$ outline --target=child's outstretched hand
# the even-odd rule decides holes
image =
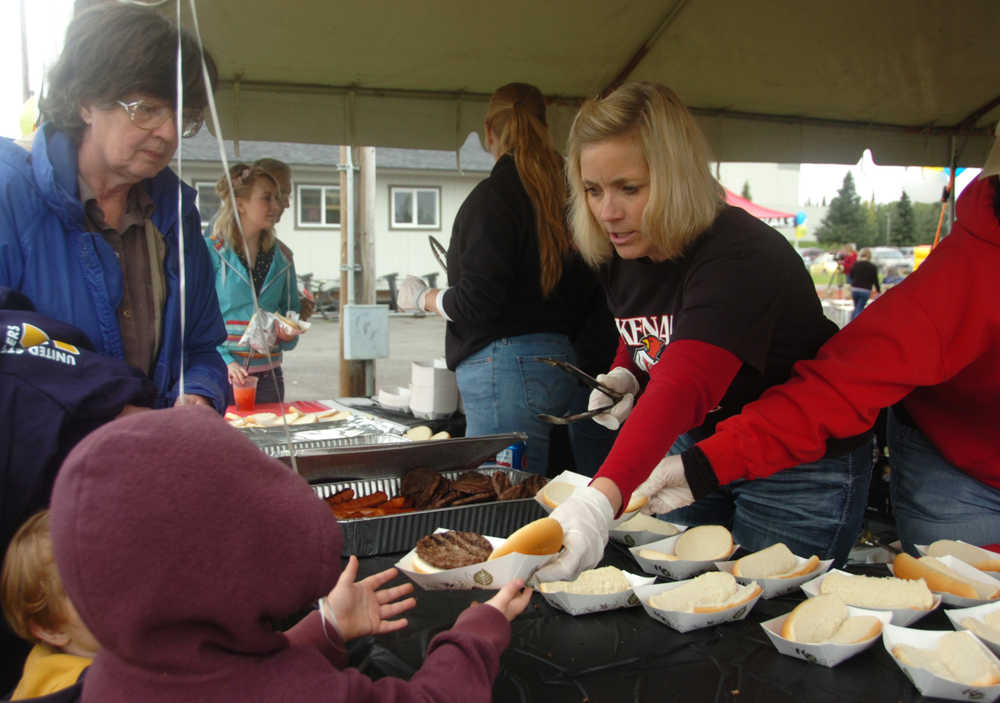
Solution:
[[[391,619],[414,607],[417,603],[414,598],[399,599],[412,592],[414,586],[410,583],[380,590],[382,586],[397,576],[399,570],[391,568],[355,582],[359,566],[358,558],[352,555],[333,589],[326,597],[326,601],[336,621],[336,626],[345,642],[355,638],[371,634],[384,634],[405,628],[408,622],[405,618]]]
[[[484,603],[499,610],[509,621],[513,621],[527,607],[534,589],[525,587],[524,580],[516,579],[504,585],[491,599]]]

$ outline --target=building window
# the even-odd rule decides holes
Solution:
[[[217,195],[215,188],[215,183],[207,182],[196,182],[195,187],[197,191],[197,196],[196,203],[200,214],[202,226],[203,234],[207,233],[210,223],[217,213],[221,205],[221,201]]]
[[[339,186],[318,185],[298,185],[296,189],[297,195],[295,204],[296,208],[296,222],[298,227],[309,228],[340,228],[340,191]]]
[[[426,188],[390,186],[390,229],[440,229],[440,188],[436,187]]]

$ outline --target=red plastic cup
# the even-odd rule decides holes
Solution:
[[[237,381],[233,383],[233,388],[235,403],[238,411],[249,411],[254,409],[255,405],[256,391],[259,378],[255,376],[248,376],[242,381]]]

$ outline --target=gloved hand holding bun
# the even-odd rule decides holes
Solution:
[[[614,515],[614,511],[607,497],[597,489],[589,486],[577,489],[550,514],[551,518],[559,522],[563,531],[563,550],[556,559],[538,570],[535,574],[540,581],[572,580],[583,570],[594,567],[602,558]]]

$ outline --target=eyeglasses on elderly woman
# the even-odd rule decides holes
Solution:
[[[138,128],[151,131],[159,128],[169,119],[174,118],[175,112],[172,106],[161,104],[153,104],[142,99],[126,102],[119,100],[115,102],[124,109],[132,123]],[[199,132],[204,120],[202,110],[189,109],[182,112],[181,136],[186,138],[193,137]]]

